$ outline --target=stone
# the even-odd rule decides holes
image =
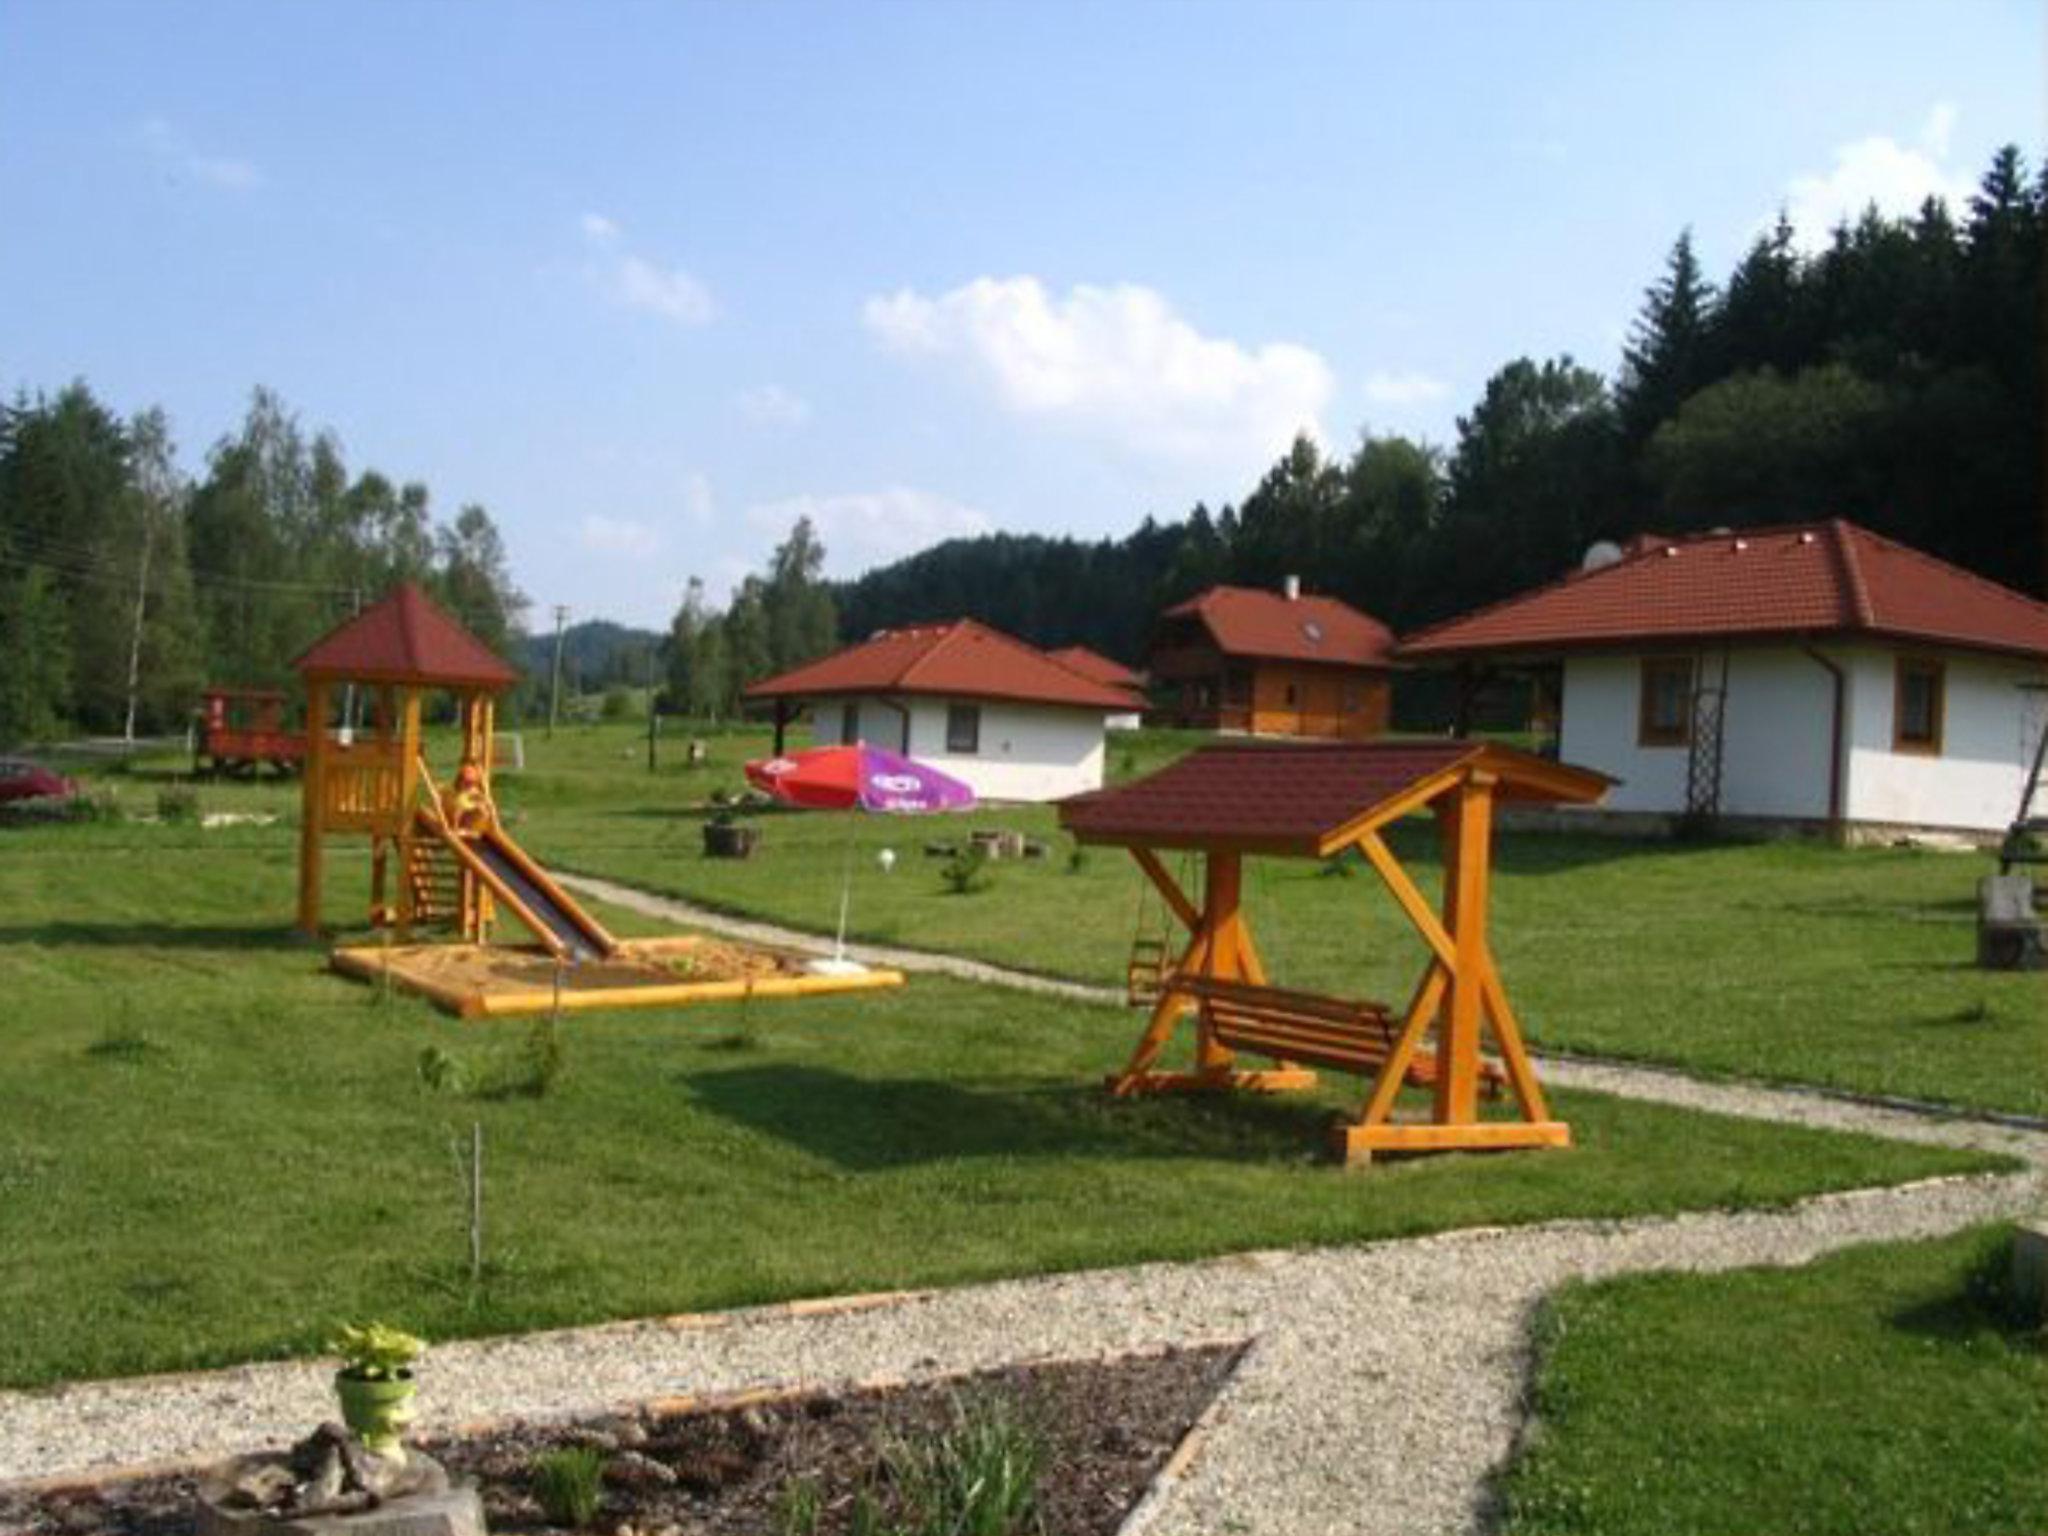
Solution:
[[[439,1462],[415,1450],[403,1464],[370,1454],[337,1425],[325,1425],[283,1455],[268,1454],[237,1458],[200,1478],[196,1527],[201,1536],[486,1536],[482,1504],[473,1486],[453,1483]]]
[[[198,1536],[488,1536],[482,1506],[475,1489],[465,1484],[448,1487],[437,1494],[415,1493],[354,1513],[289,1516],[252,1510],[236,1511],[201,1502],[197,1526]]]

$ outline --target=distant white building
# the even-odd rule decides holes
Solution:
[[[773,706],[778,754],[785,750],[787,726],[807,707],[815,744],[867,742],[924,761],[969,784],[981,799],[1044,802],[1102,786],[1106,719],[1132,710],[1131,692],[1104,684],[1038,649],[971,619],[880,632],[869,640],[757,684],[746,691],[747,701]]]
[[[1640,538],[1615,560],[1408,637],[1399,654],[1415,662],[1534,673],[1558,734],[1559,756],[1618,778],[1600,814],[1696,815],[1835,828],[1851,835],[1909,828],[1998,833],[2012,820],[2048,708],[2048,606],[1840,520],[1676,539]]]

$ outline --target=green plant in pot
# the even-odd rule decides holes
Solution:
[[[329,1346],[343,1361],[334,1381],[345,1422],[369,1452],[397,1462],[406,1460],[400,1437],[415,1417],[414,1400],[416,1385],[411,1367],[426,1347],[423,1340],[381,1322],[345,1326]]]

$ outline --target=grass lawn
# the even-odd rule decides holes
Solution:
[[[1506,982],[1527,1030],[1545,1047],[1671,1063],[1707,1073],[1764,1077],[2048,1115],[2048,991],[2041,976],[1974,969],[1975,881],[1992,867],[1987,857],[1902,849],[1839,850],[1807,843],[1689,845],[1543,833],[1505,833],[1498,840],[1494,935]],[[796,814],[767,815],[764,850],[748,863],[701,856],[701,803],[711,788],[740,786],[739,762],[768,748],[762,734],[710,737],[711,766],[649,775],[632,728],[601,727],[526,736],[531,772],[503,779],[503,800],[523,817],[521,834],[545,861],[829,932],[848,840],[855,849],[852,927],[864,937],[953,952],[1118,986],[1141,908],[1136,867],[1112,850],[1093,850],[1074,868],[1048,808],[1005,809],[931,821]],[[1337,875],[1298,861],[1252,860],[1247,877],[1251,918],[1276,981],[1357,995],[1403,1000],[1422,959],[1421,946],[1363,865]],[[1050,860],[1000,867],[991,890],[967,897],[948,894],[922,844],[992,825],[1016,826],[1055,843]],[[1149,732],[1112,738],[1111,774],[1146,772],[1199,737]],[[1432,837],[1419,822],[1392,839],[1427,890],[1438,880]],[[886,875],[872,856],[887,845],[903,856]],[[1145,901],[1144,927],[1158,930],[1158,902]]]
[[[1469,1224],[1783,1202],[1805,1193],[1993,1164],[1981,1157],[1560,1094],[1582,1142],[1570,1152],[1426,1159],[1350,1175],[1316,1161],[1324,1100],[1108,1103],[1095,1085],[1127,1049],[1135,1021],[1122,1013],[927,979],[887,994],[572,1018],[566,1074],[546,1097],[466,1098],[428,1089],[417,1065],[430,1044],[472,1064],[519,1049],[527,1024],[466,1025],[324,973],[322,954],[287,931],[294,884],[291,830],[103,826],[0,833],[0,978],[14,1023],[0,1033],[0,1382],[12,1386],[313,1350],[340,1318],[375,1314],[444,1337],[827,1293],[1287,1245],[1377,1238]],[[468,1283],[463,1203],[450,1145],[477,1121],[486,1129],[488,1270],[480,1286]],[[336,842],[334,911],[363,901],[367,858]]]
[[[1937,1242],[1863,1247],[1793,1270],[1750,1270],[1715,1276],[1649,1275],[1568,1290],[1548,1308],[1535,1404],[1538,1428],[1504,1480],[1508,1531],[1515,1535],[1744,1536],[1757,1531],[1814,1536],[1955,1536],[2048,1530],[2048,1359],[2041,1331],[2014,1327],[2003,1290],[2009,1231],[1992,1228]]]

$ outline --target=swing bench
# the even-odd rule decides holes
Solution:
[[[1613,782],[1603,775],[1491,744],[1452,741],[1294,745],[1231,744],[1207,747],[1142,780],[1072,798],[1060,806],[1061,825],[1081,843],[1124,846],[1189,937],[1177,958],[1134,952],[1126,985],[1152,1012],[1129,1064],[1107,1084],[1116,1096],[1185,1091],[1289,1091],[1314,1085],[1318,1068],[1369,1079],[1364,1108],[1333,1131],[1334,1148],[1344,1162],[1367,1162],[1374,1153],[1570,1144],[1569,1126],[1551,1117],[1506,998],[1486,937],[1492,813],[1496,802],[1554,804],[1595,802]],[[1242,861],[1246,855],[1327,859],[1353,848],[1364,857],[1421,937],[1430,954],[1406,1009],[1270,985],[1242,908]],[[1444,889],[1440,912],[1426,901],[1380,835],[1385,826],[1419,811],[1434,814],[1443,849]],[[1162,849],[1203,857],[1200,905],[1161,863]],[[1161,1070],[1158,1061],[1185,1018],[1195,1022],[1193,1071]],[[1410,1086],[1430,1092],[1428,1115],[1395,1114],[1401,1092]],[[1518,1116],[1485,1118],[1479,1104],[1511,1095]],[[1270,1059],[1271,1068],[1241,1069],[1238,1053]],[[1481,1034],[1491,1034],[1494,1057],[1481,1055]]]

